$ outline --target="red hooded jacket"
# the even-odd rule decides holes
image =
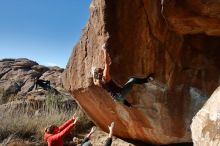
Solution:
[[[48,146],[63,146],[63,136],[68,133],[69,133],[72,128],[73,128],[74,124],[73,125],[74,119],[70,118],[72,119],[70,119],[66,122],[63,125],[59,126],[59,130],[60,132],[55,134],[51,134],[47,133],[44,134],[44,141],[45,139],[48,143]]]

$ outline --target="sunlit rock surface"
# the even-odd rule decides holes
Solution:
[[[220,144],[220,105],[220,87],[218,87],[215,91],[202,108],[196,115],[193,119],[193,121],[191,125],[192,136],[193,142],[195,146],[219,146]]]
[[[73,52],[69,60],[64,76],[64,85],[66,89],[70,91],[84,110],[98,126],[107,131],[106,125],[115,120],[116,126],[114,136],[158,144],[167,144],[174,143],[191,142],[191,135],[190,126],[192,118],[202,106],[219,84],[220,66],[220,34],[219,19],[220,15],[219,10],[219,1],[215,0],[208,1],[198,0],[193,1],[163,0],[93,0],[90,6],[90,17],[82,33],[81,38],[75,47]],[[107,49],[112,60],[111,69],[111,75],[113,79],[122,85],[133,75],[142,76],[152,72],[156,74],[156,80],[152,83],[134,87],[134,88],[127,98],[136,108],[130,109],[118,103],[114,102],[107,92],[93,85],[91,71],[91,67],[104,67],[104,63],[101,45],[107,41]]]

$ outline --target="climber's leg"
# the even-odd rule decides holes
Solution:
[[[146,83],[153,80],[153,74],[150,74],[145,77],[146,78],[131,77],[126,84],[122,87],[121,94],[122,98],[126,97],[129,92],[132,88],[134,84],[141,84]]]

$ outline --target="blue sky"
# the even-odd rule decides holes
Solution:
[[[82,30],[86,24],[89,16],[89,6],[92,0],[0,0],[0,59],[5,58],[27,58],[35,61],[40,64],[48,66],[55,65],[62,67],[65,67],[71,54],[73,48],[79,39],[81,34]]]

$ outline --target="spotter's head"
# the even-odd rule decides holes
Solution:
[[[55,134],[59,132],[59,128],[55,125],[52,125],[50,126],[46,128],[45,127],[45,132],[51,134]]]

